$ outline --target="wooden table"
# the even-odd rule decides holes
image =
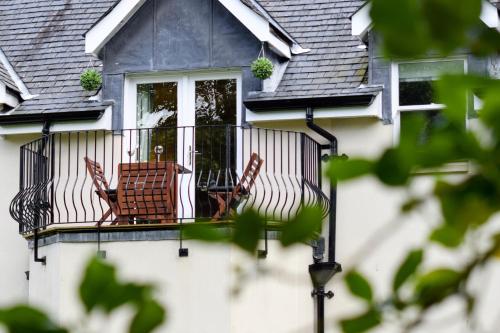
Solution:
[[[149,162],[123,163],[119,164],[118,169],[119,179],[117,189],[117,198],[121,219],[128,219],[129,222],[138,223],[176,223],[177,215],[177,175],[192,172],[172,161],[161,161],[159,162]]]

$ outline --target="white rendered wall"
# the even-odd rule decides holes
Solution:
[[[22,302],[26,302],[28,298],[28,281],[26,280],[25,271],[28,271],[28,253],[27,243],[19,233],[18,224],[11,219],[9,212],[9,208],[10,202],[18,192],[19,186],[19,147],[33,138],[29,136],[12,136],[8,137],[0,137],[0,169],[1,179],[0,202],[0,306],[10,305],[14,303]]]
[[[231,294],[232,287],[238,285],[236,265],[255,273],[255,262],[233,249],[193,242],[185,243],[191,253],[187,259],[177,257],[178,241],[158,241],[154,242],[127,242],[105,243],[102,248],[107,251],[109,260],[118,264],[121,273],[128,278],[151,281],[160,285],[158,295],[169,308],[169,323],[159,332],[233,333],[274,332],[293,333],[313,331],[314,305],[310,293],[312,288],[307,270],[311,260],[311,250],[307,245],[284,253],[276,242],[272,242],[268,259],[258,262],[269,273],[261,275],[253,273],[242,283],[239,298]],[[439,218],[436,204],[427,205],[426,209],[405,217],[399,216],[399,206],[406,198],[407,193],[400,190],[391,190],[381,186],[373,178],[366,178],[338,186],[338,200],[337,259],[346,270],[355,265],[375,282],[377,295],[383,295],[391,284],[390,277],[407,250],[423,244],[428,232]],[[81,310],[76,303],[76,291],[81,275],[82,266],[87,257],[97,249],[95,244],[58,243],[41,248],[41,255],[47,255],[48,263],[46,267],[30,262],[30,302],[42,305],[60,319],[66,321],[78,317]],[[393,145],[393,128],[373,119],[345,119],[341,120],[321,120],[317,123],[333,132],[339,138],[339,151],[350,156],[376,156],[385,148]],[[360,304],[346,291],[339,274],[327,287],[335,292],[335,299],[326,301],[327,332],[340,332],[333,326],[336,319],[354,314],[361,310]],[[479,279],[473,285],[486,295],[486,302],[480,305],[480,316],[485,318],[485,333],[495,333],[493,320],[497,315],[496,299],[500,292],[494,285],[500,277],[498,266],[488,269],[490,282]],[[433,320],[444,320],[445,325],[430,324],[423,327],[422,333],[472,332],[457,315],[460,303],[452,300],[445,311],[435,311]],[[462,261],[451,257],[441,248],[433,245],[431,257],[426,259],[425,265],[429,267],[445,264],[460,265]],[[306,129],[304,121],[259,124],[263,127],[276,127],[293,130],[305,130],[320,141],[319,137]],[[419,176],[411,192],[424,194],[432,183],[430,176]],[[122,332],[124,323],[119,321],[108,322],[111,327],[105,332]],[[397,329],[386,327],[378,331],[385,333],[401,332]],[[459,179],[460,174],[446,176]],[[323,188],[328,194],[328,184]]]
[[[257,275],[257,262],[238,250],[225,246],[208,245],[190,241],[183,243],[189,250],[189,258],[178,258],[178,240],[103,243],[102,247],[107,253],[108,260],[118,265],[121,278],[144,282],[152,282],[158,286],[157,296],[168,309],[168,323],[158,331],[191,333],[210,332],[293,332],[298,327],[311,328],[313,324],[313,305],[307,267],[311,260],[311,249],[304,245],[284,252],[276,242],[271,240],[269,258],[259,262],[259,268],[270,273]],[[62,322],[73,323],[81,317],[82,309],[77,300],[77,293],[84,263],[96,250],[96,244],[84,243],[58,243],[40,248],[40,255],[47,256],[47,266],[31,262],[30,303],[45,309]],[[117,315],[110,321],[95,320],[91,325],[103,332],[124,332],[124,316]],[[250,274],[251,281],[241,283],[236,272],[242,270]],[[242,291],[237,295],[234,289],[238,285]]]

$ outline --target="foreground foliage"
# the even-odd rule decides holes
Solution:
[[[351,294],[365,303],[365,311],[340,323],[342,330],[347,333],[364,332],[378,327],[386,321],[396,318],[403,331],[411,331],[423,323],[428,312],[453,297],[462,301],[465,309],[464,317],[471,319],[477,309],[478,297],[469,287],[473,275],[498,258],[500,251],[500,233],[492,228],[493,218],[500,210],[500,82],[484,76],[470,74],[466,75],[444,75],[434,86],[440,102],[446,105],[444,112],[447,124],[437,129],[425,144],[415,148],[419,129],[422,124],[416,119],[398,146],[387,150],[376,160],[352,159],[348,161],[331,161],[328,173],[331,178],[340,181],[346,181],[368,175],[373,176],[388,187],[407,188],[415,181],[415,172],[424,169],[436,170],[448,163],[459,161],[468,161],[472,171],[457,182],[436,177],[432,192],[424,196],[410,198],[400,209],[406,213],[420,209],[428,201],[439,201],[443,219],[428,236],[429,243],[437,244],[451,253],[463,258],[466,263],[461,266],[428,268],[423,265],[430,246],[413,250],[406,255],[393,277],[391,294],[378,299],[374,297],[373,284],[355,268],[344,277]],[[476,56],[496,55],[500,49],[500,36],[497,30],[488,28],[479,19],[482,4],[481,0],[372,0],[371,14],[375,32],[382,36],[385,55],[390,59],[410,59],[426,57],[431,52],[441,57],[447,56],[458,50],[468,50]],[[466,115],[479,123],[481,130],[475,132],[463,130],[463,120]],[[476,115],[468,105],[474,94],[484,103]],[[462,253],[469,253],[466,259]]]
[[[133,316],[128,329],[128,333],[149,333],[162,324],[166,318],[166,312],[162,305],[152,295],[153,289],[152,285],[123,282],[116,277],[116,270],[113,266],[96,257],[90,260],[86,268],[79,290],[80,298],[88,316],[83,322],[88,322],[94,312],[101,311],[109,315],[124,306],[131,306],[133,310]],[[63,333],[70,332],[69,328],[58,325],[46,314],[30,306],[21,305],[5,309],[0,309],[0,326],[4,326],[9,333]]]

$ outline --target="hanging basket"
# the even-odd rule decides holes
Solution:
[[[271,77],[273,73],[274,67],[272,63],[268,58],[264,57],[260,57],[254,61],[251,65],[251,69],[254,76],[259,79],[263,80],[267,79]]]
[[[97,90],[101,87],[102,83],[102,77],[100,73],[96,70],[94,69],[87,69],[82,72],[82,73],[80,77],[80,83],[83,89],[87,91],[93,91]]]

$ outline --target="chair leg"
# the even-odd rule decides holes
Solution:
[[[216,221],[218,220],[225,214],[226,210],[226,200],[220,195],[215,195],[217,196],[212,196],[217,200],[219,207],[217,211],[212,217],[212,221]]]
[[[96,226],[100,226],[103,222],[105,222],[108,217],[112,214],[112,210],[110,209],[104,213],[101,218],[97,223]]]

